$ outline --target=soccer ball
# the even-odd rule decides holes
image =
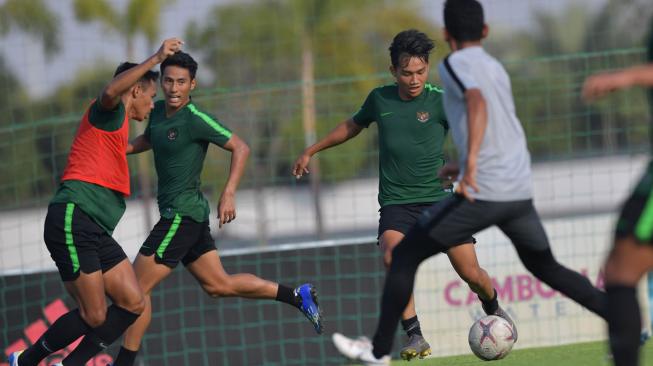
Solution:
[[[480,319],[473,324],[470,330],[468,340],[471,349],[476,356],[483,360],[496,360],[504,358],[511,350],[514,344],[514,333],[511,324],[503,318],[494,315],[490,315]]]

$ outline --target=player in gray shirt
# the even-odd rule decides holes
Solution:
[[[380,318],[371,346],[360,341],[351,343],[353,347],[358,347],[359,360],[366,365],[389,365],[393,339],[402,311],[408,303],[419,264],[427,258],[443,252],[463,239],[496,224],[512,242],[523,264],[540,280],[603,318],[607,312],[606,294],[593,286],[587,278],[559,264],[552,254],[546,234],[532,201],[530,159],[523,130],[516,115],[508,75],[500,64],[482,49],[481,40],[487,35],[488,29],[484,23],[483,8],[477,0],[447,0],[444,6],[445,37],[452,51],[439,68],[445,91],[445,109],[459,157],[461,169],[451,164],[440,171],[443,177],[457,176],[458,185],[454,196],[439,202],[424,212],[419,220],[393,252],[393,260],[385,282]]]

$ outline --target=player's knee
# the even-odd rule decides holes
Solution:
[[[137,297],[135,297],[132,302],[131,300],[127,306],[120,306],[124,308],[124,309],[136,314],[142,314],[145,309],[145,300],[143,296],[142,295]]]
[[[98,307],[100,308],[88,309],[80,308],[80,315],[84,321],[89,327],[94,328],[98,327],[104,323],[106,319],[106,307]]]
[[[144,311],[146,304],[144,295],[139,291],[131,291],[123,297],[114,299],[114,303],[118,306],[128,311],[136,314],[140,314]]]

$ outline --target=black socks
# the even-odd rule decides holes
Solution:
[[[288,304],[292,305],[298,308],[300,305],[294,294],[294,289],[285,286],[278,283],[278,289],[277,294],[275,300]]]
[[[479,299],[482,303],[482,307],[487,315],[489,315],[494,314],[497,310],[499,306],[498,301],[498,295],[496,289],[494,289],[494,294],[492,299],[490,300],[485,300],[479,297]]]
[[[606,286],[608,305],[607,307],[608,311],[607,317],[609,330],[610,345],[614,360],[616,366],[638,366],[641,325],[641,316],[635,289],[634,287],[620,286]]]
[[[78,347],[65,358],[62,362],[64,366],[84,366],[86,362],[99,352],[106,348],[123,334],[126,329],[137,319],[140,314],[135,314],[114,304],[107,309],[106,319],[104,323],[98,327],[90,329]]]
[[[119,352],[113,364],[111,365],[116,366],[133,366],[137,355],[139,351],[132,351],[127,349],[123,347],[121,347]]]
[[[417,335],[422,336],[422,334],[420,324],[417,315],[407,320],[401,320],[402,327],[408,336]]]
[[[65,347],[87,332],[90,328],[86,324],[81,317],[79,313],[79,309],[75,309],[63,315],[54,322],[43,335],[39,338],[35,344],[25,350],[19,357],[19,364],[22,366],[30,366],[38,364],[47,356]]]

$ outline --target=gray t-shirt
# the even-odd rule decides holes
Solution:
[[[471,192],[475,198],[490,201],[512,201],[532,198],[532,188],[530,158],[523,129],[516,115],[509,76],[500,63],[479,46],[466,48],[452,53],[439,65],[439,71],[445,91],[444,100],[444,107],[454,143],[458,152],[460,166],[463,170],[467,161],[468,141],[468,130],[465,91],[469,89],[479,89],[486,101],[488,118],[487,125],[478,158],[476,179],[480,192]]]

